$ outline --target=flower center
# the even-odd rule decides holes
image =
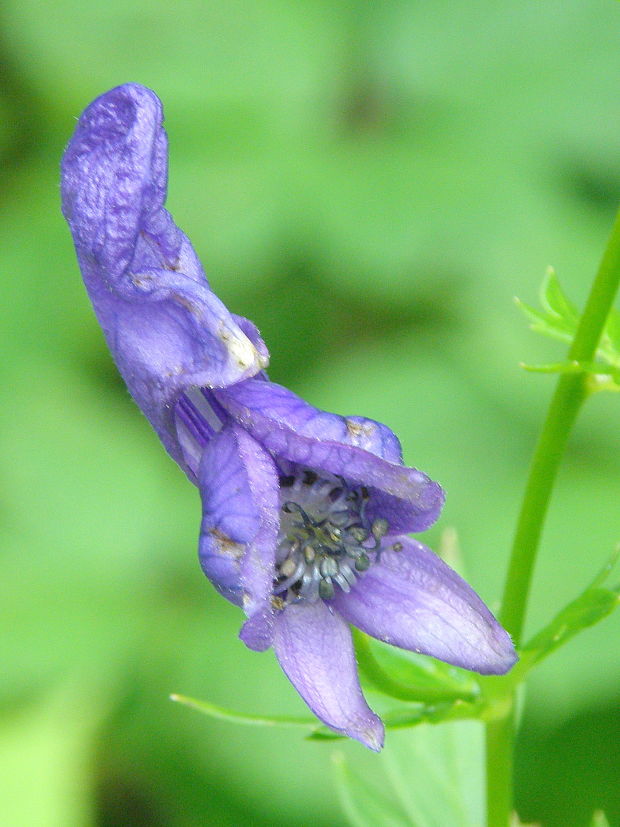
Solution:
[[[281,522],[276,559],[276,576],[274,580],[274,605],[280,607],[303,600],[311,602],[334,597],[336,585],[348,593],[361,574],[378,559],[381,539],[388,532],[388,522],[380,517],[371,523],[365,515],[370,492],[363,486],[351,487],[343,479],[326,474],[320,478],[313,470],[302,470],[299,474],[280,477]]]

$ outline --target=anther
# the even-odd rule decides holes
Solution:
[[[281,565],[279,569],[281,575],[287,578],[291,576],[295,571],[297,567],[297,563],[295,561],[292,557],[288,557]]]
[[[321,580],[319,583],[318,593],[319,591],[319,597],[323,599],[330,599],[334,597],[335,591],[333,584],[329,581],[325,580]]]
[[[350,535],[351,539],[358,543],[364,542],[368,537],[368,533],[363,527],[359,526],[354,526],[348,530],[348,534]]]
[[[389,525],[387,520],[383,518],[378,518],[373,521],[371,528],[371,532],[375,538],[379,538],[383,537],[387,533]]]
[[[338,572],[338,564],[334,558],[330,557],[324,557],[320,564],[320,572],[323,577],[330,577],[335,576]]]
[[[361,553],[355,560],[354,566],[357,571],[361,572],[365,571],[369,568],[370,564],[370,559],[366,553]]]

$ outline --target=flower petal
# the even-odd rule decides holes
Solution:
[[[167,182],[167,138],[163,129],[161,104],[153,92],[137,84],[126,84],[101,95],[83,113],[62,161],[63,211],[72,232],[83,277],[111,351],[133,397],[154,426],[168,451],[187,470],[174,425],[174,403],[183,390],[192,386],[225,386],[258,373],[266,364],[266,348],[252,342],[211,290],[191,244],[163,207]]]
[[[518,660],[510,638],[471,587],[430,550],[418,542],[406,537],[392,538],[390,542],[402,545],[402,551],[395,551],[387,546],[381,553],[380,561],[369,569],[352,588],[349,594],[338,592],[332,604],[348,621],[374,637],[396,646],[429,655],[452,664],[485,674],[504,674]]]
[[[256,413],[266,412],[275,423],[288,425],[299,434],[311,439],[334,442],[360,448],[393,463],[402,463],[402,452],[399,440],[387,426],[370,419],[354,416],[347,417],[325,412],[310,405],[286,388],[271,382],[268,389],[263,386],[257,388],[254,383],[245,383],[237,389],[233,403],[240,407],[244,406]]]
[[[375,751],[380,750],[383,745],[384,731],[382,723],[367,705],[360,688],[350,631],[344,621],[329,607],[319,602],[292,604],[276,617],[274,632],[274,648],[281,667],[296,689],[315,715],[332,729],[358,740]]]
[[[274,560],[278,528],[278,479],[273,461],[257,442],[240,427],[234,424],[227,426],[213,436],[205,448],[199,471],[199,481],[203,510],[199,547],[200,562],[205,573],[223,595],[238,605],[242,605],[248,617],[261,616],[261,641],[255,635],[253,648],[267,648],[270,644],[271,598],[275,564]]]
[[[425,530],[436,520],[443,504],[443,490],[420,471],[401,465],[399,441],[386,426],[359,418],[347,418],[316,409],[287,389],[274,383],[251,379],[214,392],[222,406],[274,455],[316,469],[323,469],[375,490],[368,511],[370,517],[381,516],[388,520],[391,533]]]

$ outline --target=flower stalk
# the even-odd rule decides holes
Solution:
[[[567,442],[581,405],[588,396],[588,377],[586,373],[565,374],[559,377],[533,457],[516,528],[499,620],[511,634],[517,648],[521,641],[535,561],[552,490]],[[587,362],[593,359],[620,282],[620,210],[617,215],[567,359],[571,361]],[[514,703],[510,703],[504,716],[494,719],[487,724],[486,738],[487,756],[487,827],[507,827],[510,821],[512,806],[512,759],[515,729]]]

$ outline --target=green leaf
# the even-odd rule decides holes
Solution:
[[[602,587],[617,562],[620,552],[620,545],[609,560],[584,592],[560,611],[551,622],[533,637],[523,648],[523,665],[528,668],[553,652],[582,630],[596,624],[612,612],[620,601],[620,585],[613,588]]]
[[[574,335],[576,329],[575,325],[561,317],[555,315],[547,314],[537,310],[519,299],[515,297],[515,302],[530,320],[530,326],[532,330],[563,341],[571,341]]]
[[[388,747],[377,760],[371,780],[352,773],[342,756],[337,754],[334,758],[340,800],[350,823],[358,827],[369,825],[411,825],[415,827],[478,827],[484,821],[483,764],[483,731],[480,725],[469,722],[460,722],[437,728],[421,728],[414,733],[390,735]]]
[[[531,329],[542,334],[565,341],[571,341],[577,329],[579,321],[579,312],[565,294],[560,284],[554,269],[550,267],[547,271],[540,288],[539,295],[543,311],[538,310],[515,297],[516,304],[525,314],[529,318]]]
[[[616,354],[620,354],[620,312],[613,307],[609,315],[606,323],[605,332],[611,346],[616,353]]]
[[[556,273],[553,267],[549,267],[541,285],[540,294],[540,300],[543,307],[550,315],[554,315],[564,320],[576,329],[579,319],[579,313],[577,308],[566,296],[561,286]]]
[[[411,728],[423,723],[437,724],[448,721],[478,718],[479,707],[459,700],[451,703],[445,703],[432,706],[422,704],[413,706],[404,706],[381,714],[386,730],[397,730]],[[336,740],[347,737],[324,726],[320,726],[308,736],[308,740]]]
[[[596,588],[604,585],[616,567],[620,558],[620,542],[615,546],[614,550],[596,575],[590,584],[590,588]]]
[[[346,737],[324,725],[319,725],[316,719],[281,716],[259,716],[228,709],[208,702],[173,693],[169,698],[212,718],[242,725],[274,727],[292,727],[312,730],[307,738],[311,740],[337,740]],[[424,722],[431,723],[475,717],[477,708],[461,700],[433,705],[423,704],[406,706],[381,715],[387,729],[398,729],[409,728]]]
[[[402,651],[377,641],[370,641],[369,637],[355,628],[353,634],[358,664],[362,675],[374,689],[387,695],[401,700],[431,703],[460,699],[472,701],[479,697],[480,689],[476,680],[467,672],[440,662],[428,657]]]
[[[585,362],[573,360],[563,362],[531,365],[529,364],[521,363],[521,367],[529,372],[550,373],[585,373],[596,376],[610,376],[616,383],[620,382],[620,369],[603,362]]]
[[[598,810],[593,813],[592,818],[590,822],[590,827],[610,827],[609,822],[605,815],[603,811]]]
[[[483,728],[478,722],[462,721],[438,727],[421,727],[412,732],[391,734],[387,748],[379,759],[385,770],[387,781],[395,796],[410,815],[411,823],[424,827],[477,827],[484,823],[484,784],[483,779],[484,755]]]
[[[455,720],[471,719],[477,717],[477,707],[462,701],[456,701],[452,703],[438,704],[434,706],[422,706],[419,710],[415,711],[406,708],[396,709],[382,716],[387,729],[401,729],[410,728],[421,723],[428,723],[435,724]]]
[[[420,827],[416,823],[412,822],[407,813],[398,806],[390,797],[386,796],[384,790],[380,791],[366,779],[353,772],[341,753],[335,753],[332,757],[332,761],[335,772],[336,787],[342,808],[350,824],[356,827],[372,827],[376,825],[388,827]]]
[[[515,297],[515,302],[529,319],[531,329],[544,335],[567,342],[572,342],[578,326],[580,317],[578,310],[564,292],[553,268],[548,268],[539,292],[542,311],[535,308]],[[567,362],[539,365],[521,365],[527,370],[535,372],[554,373],[585,373],[612,376],[613,383],[596,383],[589,389],[593,391],[604,390],[617,390],[614,384],[620,384],[620,313],[613,308],[609,315],[596,354],[606,363],[593,362],[587,363]]]
[[[532,364],[520,363],[520,367],[530,372],[545,373],[579,373],[583,371],[582,363],[575,361],[567,361],[566,362],[539,364]],[[608,366],[604,365],[601,367],[605,368]]]
[[[244,725],[293,727],[312,728],[316,727],[316,720],[312,719],[281,716],[262,716],[250,715],[218,706],[207,701],[203,701],[177,694],[171,694],[170,699],[196,710],[212,718]]]
[[[604,358],[617,368],[620,367],[620,313],[613,307],[608,316],[601,340],[597,350],[597,354]]]

